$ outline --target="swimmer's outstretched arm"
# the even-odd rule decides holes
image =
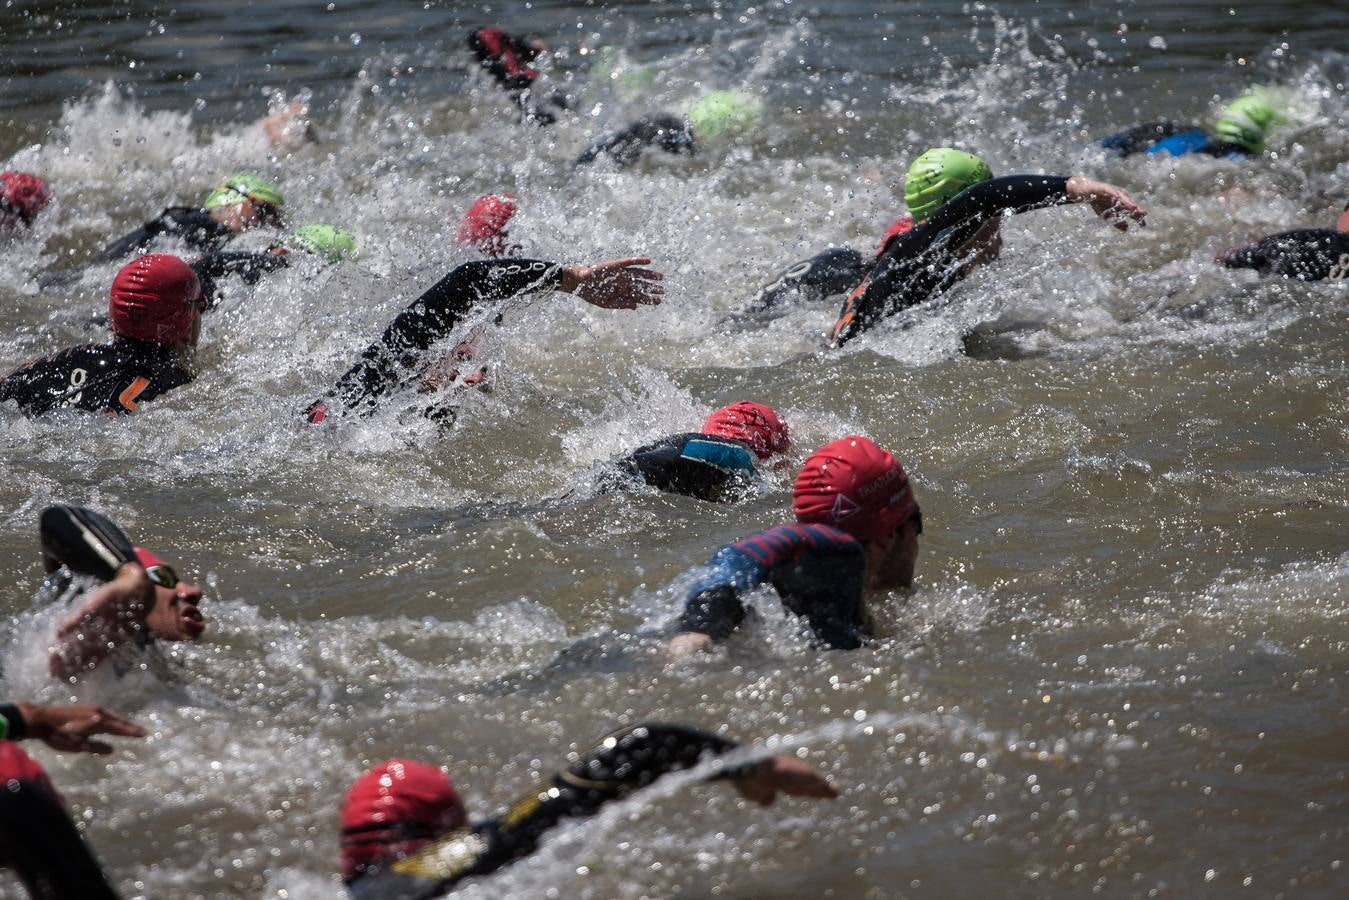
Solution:
[[[94,735],[110,735],[126,737],[145,737],[147,733],[145,729],[131,721],[92,704],[46,706],[24,703],[12,704],[0,704],[0,715],[7,721],[3,739],[14,740],[29,738],[41,740],[54,749],[67,752],[85,752],[103,755],[112,754],[112,745],[92,739]]]
[[[396,317],[378,341],[364,350],[361,360],[340,378],[327,397],[336,398],[344,409],[373,405],[376,399],[394,389],[423,362],[424,352],[458,325],[475,305],[544,290],[571,292],[592,305],[610,309],[634,309],[640,305],[657,305],[663,296],[662,275],[645,267],[651,262],[646,256],[603,261],[590,266],[564,265],[533,259],[506,259],[473,261],[455,268]],[[327,416],[327,403],[323,399],[310,407],[306,415],[312,424]]]

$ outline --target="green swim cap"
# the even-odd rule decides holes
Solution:
[[[715,91],[701,97],[688,111],[687,118],[697,137],[708,138],[748,130],[758,123],[763,105],[758,98],[742,91]]]
[[[905,184],[905,200],[911,214],[916,222],[924,222],[937,210],[966,189],[993,177],[991,170],[984,160],[976,155],[950,148],[934,148],[926,151],[913,162],[908,172]]]
[[[1263,96],[1253,93],[1242,96],[1227,106],[1215,124],[1215,132],[1222,140],[1242,147],[1254,155],[1263,152],[1266,135],[1279,116],[1270,100]]]
[[[318,224],[310,224],[299,227],[289,236],[288,243],[292,247],[321,257],[330,264],[358,256],[357,242],[354,235],[342,229],[330,225]]]
[[[258,176],[246,174],[235,174],[226,178],[212,191],[207,196],[204,202],[206,208],[231,205],[250,199],[278,206],[284,205],[284,198],[277,188],[270,182]]]

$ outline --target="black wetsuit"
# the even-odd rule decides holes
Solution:
[[[193,381],[194,373],[183,364],[177,346],[118,338],[111,344],[88,344],[75,347],[27,363],[0,379],[0,401],[13,400],[29,415],[41,415],[59,408],[72,408],[108,414],[135,413],[141,402],[153,399],[173,388]]]
[[[747,444],[729,438],[695,433],[687,433],[671,436],[640,448],[617,461],[620,468],[662,491],[714,502],[732,500],[745,495],[755,476],[754,455]]]
[[[850,291],[865,277],[875,263],[875,257],[868,257],[853,248],[831,248],[812,257],[794,264],[777,275],[773,281],[761,288],[745,309],[728,317],[729,320],[760,320],[771,318],[791,301],[817,302]]]
[[[289,256],[263,252],[235,251],[218,251],[210,253],[192,262],[191,267],[198,276],[204,296],[210,309],[216,307],[221,299],[217,281],[230,275],[237,275],[245,284],[254,285],[266,274],[289,266]]]
[[[602,156],[612,160],[619,168],[626,168],[636,163],[646,148],[653,148],[677,155],[683,154],[692,156],[695,151],[694,138],[687,124],[680,118],[666,114],[643,116],[621,130],[596,140],[575,160],[574,165],[587,165]]]
[[[1285,232],[1269,236],[1245,247],[1229,251],[1220,256],[1218,261],[1227,268],[1254,268],[1263,275],[1275,275],[1307,281],[1324,280],[1341,280],[1349,278],[1349,233],[1326,229],[1305,229]]]
[[[968,273],[968,266],[962,265],[957,253],[987,221],[997,217],[1070,202],[1066,192],[1067,177],[1053,176],[1014,175],[991,179],[966,189],[934,213],[929,220],[892,239],[877,263],[845,300],[832,332],[831,346],[838,347],[894,313],[921,303],[944,291]]]
[[[325,397],[311,404],[304,415],[313,425],[325,420],[335,407],[342,411],[374,412],[380,398],[407,383],[422,372],[426,351],[455,327],[475,304],[508,298],[530,292],[555,289],[560,285],[561,267],[554,263],[529,259],[476,260],[457,267],[400,313],[377,340],[362,353],[361,360],[342,375]]]
[[[197,207],[170,207],[158,216],[109,245],[98,256],[100,261],[111,261],[123,258],[146,247],[158,236],[178,237],[194,250],[205,252],[216,250],[235,236],[233,231],[225,225],[212,219],[209,210]]]
[[[691,768],[707,756],[721,754],[737,747],[736,743],[700,729],[677,724],[644,723],[611,734],[577,762],[530,790],[499,816],[451,833],[412,855],[380,869],[367,870],[348,880],[348,888],[357,900],[420,900],[440,896],[465,878],[488,874],[535,851],[542,836],[564,819],[592,815],[604,805],[648,785],[666,773]],[[360,841],[361,831],[344,833],[343,842]],[[722,772],[717,778],[735,777],[737,770]]]
[[[815,524],[787,524],[752,535],[719,550],[706,565],[706,571],[688,591],[677,631],[702,633],[720,641],[730,636],[747,616],[740,595],[764,584],[772,584],[787,609],[806,620],[817,640],[831,649],[856,649],[871,630],[864,605],[867,565],[864,548],[858,540],[833,527]]]
[[[117,896],[50,783],[36,763],[10,740],[0,743],[0,866],[13,868],[33,900],[67,900],[71,898],[94,900],[114,900]]]

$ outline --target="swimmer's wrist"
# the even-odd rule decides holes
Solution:
[[[28,735],[27,721],[21,708],[27,704],[0,704],[0,740],[19,741]]]

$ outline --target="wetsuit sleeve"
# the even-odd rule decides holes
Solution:
[[[849,248],[831,248],[789,267],[758,292],[744,312],[750,314],[773,309],[789,299],[797,298],[806,302],[814,302],[849,291],[859,283],[871,267],[871,262],[856,250]]]
[[[725,640],[741,624],[745,616],[745,609],[739,595],[764,583],[767,579],[769,568],[733,544],[719,550],[708,563],[705,574],[686,593],[685,606],[677,627],[679,632],[694,632],[706,634],[716,640]]]
[[[1309,281],[1328,279],[1343,279],[1349,277],[1349,235],[1327,229],[1304,229],[1268,236],[1248,246],[1227,251],[1218,257],[1218,262],[1227,268],[1250,268],[1267,275],[1272,274]]]
[[[894,239],[880,259],[845,301],[831,334],[831,345],[837,348],[894,312],[922,303],[949,287],[961,274],[957,253],[989,219],[1069,202],[1066,177],[1015,175],[992,179],[967,189],[939,209],[927,222]]]
[[[40,515],[39,526],[44,566],[49,574],[63,564],[76,574],[92,576],[104,581],[110,580],[122,565],[136,560],[134,549],[127,535],[111,520],[91,510],[76,506],[57,504],[45,508]]]
[[[249,285],[254,285],[267,273],[286,267],[289,263],[288,257],[264,252],[230,251],[214,251],[192,262],[191,267],[198,276],[209,309],[213,309],[218,305],[220,298],[216,280],[233,274]]]
[[[167,210],[161,215],[137,228],[105,247],[99,255],[99,259],[106,262],[120,259],[147,245],[156,237],[164,233],[170,221]]]
[[[386,329],[381,338],[364,351],[360,360],[340,378],[327,396],[334,399],[346,410],[362,405],[372,407],[377,398],[395,389],[421,362],[424,351],[450,331],[477,303],[507,299],[524,293],[556,289],[561,283],[561,267],[554,263],[528,259],[504,259],[469,262],[453,270],[399,314]],[[315,418],[317,410],[322,407],[326,416],[326,401],[320,401],[309,408],[307,416],[311,422],[322,421],[322,416]]]
[[[666,773],[694,767],[707,756],[725,753],[738,745],[734,742],[689,725],[650,722],[617,731],[604,738],[596,747],[548,781],[531,789],[495,820],[450,834],[407,858],[391,864],[388,869],[356,879],[348,886],[357,900],[415,900],[436,897],[465,878],[486,874],[534,852],[544,834],[566,818],[591,816],[603,806],[648,785]],[[716,777],[735,777],[736,769]]]
[[[627,168],[638,161],[644,149],[651,147],[673,154],[693,155],[695,151],[694,137],[684,122],[678,118],[668,115],[652,115],[642,117],[621,130],[598,139],[583,151],[573,163],[578,166],[589,164],[602,155],[608,156],[621,168]]]
[[[88,846],[83,840],[46,776],[37,764],[13,742],[0,742],[0,781],[5,787],[0,792],[0,864],[14,869],[34,900],[57,900],[76,897],[94,900],[116,900],[116,895]]]

